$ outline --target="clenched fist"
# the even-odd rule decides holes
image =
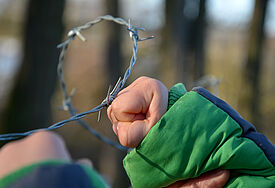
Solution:
[[[168,89],[159,81],[151,78],[145,77],[140,77],[131,84],[131,85],[119,92],[117,96],[107,110],[108,116],[113,125],[113,129],[119,140],[122,145],[128,147],[135,147],[139,145],[139,144],[147,134],[153,126],[162,116],[166,112],[168,104]]]
[[[168,102],[168,90],[160,81],[146,77],[141,77],[135,81],[129,86],[121,91],[109,107],[107,111],[109,119],[110,119],[113,125],[113,129],[119,140],[122,145],[128,147],[136,147],[142,141],[149,131],[157,122],[167,110]],[[230,173],[228,170],[216,170],[211,172],[208,172],[197,178],[180,181],[174,183],[168,186],[170,188],[190,188],[194,187],[203,188],[205,187],[210,188],[220,188],[224,186],[229,179]]]

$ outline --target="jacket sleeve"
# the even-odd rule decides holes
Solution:
[[[245,120],[235,111],[223,101],[217,98],[206,90],[202,88],[196,88],[189,92],[187,92],[182,84],[178,84],[171,89],[169,95],[169,109],[151,130],[139,146],[128,153],[123,162],[127,173],[134,188],[154,187],[163,187],[177,181],[197,177],[208,171],[219,168],[231,170],[231,175],[226,187],[275,187],[275,149],[265,136],[256,132],[255,127]]]

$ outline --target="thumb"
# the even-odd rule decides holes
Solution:
[[[185,180],[178,181],[172,184],[165,188],[191,188],[195,187],[200,188],[222,188],[227,182],[230,176],[230,172],[227,170],[215,170],[213,171],[207,172],[204,174],[196,178]]]
[[[123,146],[129,147],[133,148],[138,146],[139,144],[143,139],[145,135],[149,132],[150,128],[148,122],[149,121],[145,119],[143,120],[137,120],[133,122],[116,122],[113,126],[117,128],[116,132],[120,142]]]
[[[227,170],[217,170],[213,171],[206,173],[199,178],[197,184],[202,187],[217,188],[222,188],[227,182],[230,176],[230,172]]]

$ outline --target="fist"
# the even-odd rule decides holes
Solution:
[[[168,89],[159,81],[151,78],[145,77],[140,77],[131,84],[131,85],[119,92],[116,98],[108,108],[107,113],[110,120],[113,125],[113,130],[118,137],[119,140],[122,145],[128,147],[137,147],[141,141],[142,141],[149,131],[157,122],[167,110],[168,102]]]

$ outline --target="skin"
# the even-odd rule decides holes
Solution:
[[[109,107],[107,111],[108,116],[113,125],[113,129],[119,140],[122,145],[128,147],[137,147],[157,121],[158,121],[167,110],[168,102],[168,90],[160,81],[146,77],[140,77],[129,86],[121,91]],[[208,172],[197,178],[183,181],[178,181],[167,187],[169,188],[219,188],[224,186],[228,180],[230,175],[229,171],[225,170],[216,170],[211,172]]]
[[[19,168],[33,163],[51,159],[58,159],[66,161],[72,161],[71,157],[68,151],[62,138],[57,134],[53,132],[46,131],[42,131],[33,134],[23,139],[16,141],[11,142],[3,146],[0,150],[0,178]],[[81,159],[75,162],[79,163],[84,164],[88,166],[92,166],[92,162],[88,159]]]
[[[128,147],[134,147],[138,146],[143,139],[156,122],[160,119],[167,109],[168,101],[168,91],[166,87],[158,80],[152,79],[145,77],[141,77],[135,81],[129,86],[120,92],[107,111],[108,116],[113,125],[113,130],[118,137],[119,140],[122,145]]]
[[[108,116],[113,125],[113,129],[121,144],[128,147],[136,147],[143,139],[154,125],[162,116],[167,111],[168,94],[168,90],[160,81],[146,77],[141,77],[135,81],[128,87],[121,91],[108,109]],[[3,146],[0,150],[0,178],[8,174],[17,169],[29,164],[50,159],[58,159],[68,161],[72,161],[72,160],[62,138],[58,135],[52,132],[46,131],[35,133],[21,140],[11,142]],[[175,182],[167,188],[219,188],[224,186],[228,180],[230,175],[228,170],[216,170],[211,172],[208,172],[197,178]],[[87,159],[81,159],[78,162],[92,167],[91,161]]]

